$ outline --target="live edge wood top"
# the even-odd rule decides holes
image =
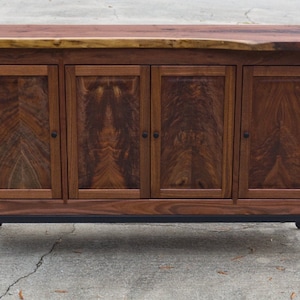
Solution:
[[[217,49],[273,51],[286,50],[300,50],[300,26],[278,25],[0,25],[0,48],[184,48]]]

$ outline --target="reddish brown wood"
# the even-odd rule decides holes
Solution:
[[[35,200],[4,200],[0,201],[0,207],[1,215],[11,215],[15,216],[30,215],[71,215],[75,216],[104,215],[112,216],[125,215],[153,216],[164,215],[189,215],[218,216],[222,219],[222,216],[243,215],[256,215],[262,217],[266,215],[300,215],[300,208],[298,200],[275,199],[271,200],[262,199],[240,200],[238,205],[233,205],[231,200],[225,199],[203,199],[200,201],[196,199],[132,199],[128,200],[120,199],[103,199],[69,200],[67,205],[58,200],[45,200],[41,201]]]
[[[243,118],[242,135],[248,131],[250,135],[249,139],[242,136],[241,174],[240,197],[293,198],[300,198],[300,142],[299,144],[300,124],[299,118],[300,110],[299,100],[300,94],[300,68],[296,67],[249,67],[245,69],[245,86],[243,104]]]
[[[50,146],[51,172],[51,180],[52,194],[52,198],[62,198],[61,172],[61,143],[60,116],[59,96],[58,75],[58,70],[57,66],[48,66],[48,79],[49,99],[49,126],[50,134],[48,134],[49,138]],[[54,137],[56,133],[57,137]]]
[[[140,142],[140,170],[141,174],[140,179],[140,183],[141,187],[140,192],[140,198],[150,198],[151,193],[150,188],[151,181],[150,174],[150,166],[151,162],[150,158],[150,143],[151,127],[150,120],[151,122],[150,105],[150,83],[151,85],[150,76],[150,66],[141,66],[140,69],[140,106]],[[144,136],[147,134],[147,137]]]
[[[84,48],[93,47],[99,48],[108,47],[153,48],[157,47],[168,48],[191,48],[196,47],[218,49],[265,50],[294,50],[300,48],[300,26],[264,25],[151,25],[0,25],[0,47],[9,48],[19,47],[40,48],[47,47],[58,48],[71,47],[75,48],[84,47]]]
[[[68,90],[68,99],[69,109],[72,113],[69,124],[70,128],[69,136],[76,134],[76,142],[70,141],[69,148],[76,148],[70,152],[70,167],[74,173],[70,178],[70,186],[74,187],[70,194],[85,198],[94,197],[121,197],[138,198],[142,196],[139,191],[148,188],[141,185],[146,181],[141,182],[142,174],[140,168],[145,165],[145,172],[147,172],[146,158],[150,162],[145,156],[149,150],[145,149],[144,141],[141,137],[140,126],[144,125],[144,130],[149,131],[149,123],[141,114],[141,104],[143,113],[147,110],[148,97],[145,79],[141,79],[141,73],[146,74],[147,70],[138,66],[119,67],[115,66],[78,66],[69,70],[68,84],[73,87]],[[143,154],[142,161],[140,157],[141,147],[146,150]],[[142,88],[146,88],[145,92]]]
[[[233,114],[234,83],[233,69],[224,67],[165,67],[153,67],[152,98],[152,120],[153,128],[152,133],[156,132],[160,135],[158,139],[153,138],[152,163],[153,167],[152,174],[152,197],[189,197],[193,198],[210,197],[231,197],[232,158]]]
[[[299,27],[232,26],[141,26],[99,26],[67,27],[61,26],[28,26],[12,27],[0,26],[0,47],[10,40],[12,48],[19,47],[24,41],[26,49],[0,49],[0,78],[25,78],[43,81],[34,88],[47,87],[48,112],[36,108],[25,118],[29,124],[41,119],[48,122],[46,126],[37,126],[41,132],[45,131],[49,157],[46,161],[48,177],[38,175],[38,180],[32,180],[32,176],[27,176],[25,182],[43,182],[43,187],[30,189],[25,188],[11,189],[6,186],[0,190],[0,215],[142,215],[261,215],[300,215],[298,132],[299,122],[298,92],[299,69],[300,61],[299,50]],[[101,133],[102,137],[121,139],[116,125],[104,127],[115,134],[103,135],[95,117],[101,105],[92,106],[87,114],[86,96],[92,90],[89,85],[96,84],[102,88],[112,83],[116,87],[110,90],[115,108],[119,107],[116,100],[119,90],[125,91],[126,97],[140,99],[129,103],[129,113],[125,108],[118,110],[129,114],[138,110],[138,115],[133,113],[135,121],[131,123],[121,114],[119,125],[135,139],[120,147],[110,144],[110,154],[117,150],[123,154],[130,148],[137,152],[135,163],[124,154],[121,160],[115,159],[109,163],[118,166],[107,171],[89,174],[94,179],[96,173],[106,180],[111,171],[116,184],[112,186],[87,184],[85,189],[83,164],[88,162],[90,171],[95,165],[102,170],[104,165],[92,156],[94,146],[103,143],[103,139],[89,138],[92,133]],[[64,48],[67,39],[77,47],[86,47],[91,40],[100,37],[103,41],[93,49],[76,49]],[[178,114],[184,112],[178,95],[183,96],[192,107],[187,114]],[[118,47],[119,37],[133,48],[100,48],[113,42],[112,47]],[[133,169],[138,178],[129,188],[125,180]],[[181,187],[173,186],[174,178],[188,178]],[[117,109],[110,115],[101,110],[101,121],[111,115],[115,119],[118,114]],[[0,100],[0,116],[10,110]],[[92,147],[83,147],[82,137],[89,139]],[[250,130],[250,140],[245,140],[242,136],[245,129]],[[197,101],[200,90],[203,95],[203,106]],[[198,138],[202,133],[204,147],[199,147]],[[182,136],[185,143],[178,144],[173,141]],[[51,131],[58,131],[57,139],[51,138]],[[31,138],[38,145],[43,136]],[[50,40],[52,49],[42,49]],[[8,121],[0,135],[5,137]],[[184,129],[181,135],[176,134],[177,127]],[[204,188],[197,188],[198,177]],[[160,135],[157,139],[152,136],[157,130]],[[173,159],[183,153],[183,160]],[[150,114],[150,83],[152,96]],[[148,133],[148,137],[142,138],[142,132]],[[194,160],[195,153],[202,155]],[[188,154],[188,145],[193,155]],[[63,197],[64,201],[53,199]],[[152,48],[160,43],[160,48]],[[221,46],[228,50],[218,50]],[[76,98],[81,95],[82,102]],[[39,41],[38,37],[46,37]]]
[[[300,26],[296,25],[205,25],[143,25],[140,24],[136,25],[0,25],[0,37],[17,38],[35,38],[40,41],[43,38],[95,38],[108,37],[112,39],[118,37],[125,37],[129,38],[138,37],[150,38],[153,37],[162,38],[166,37],[173,38],[205,38],[212,40],[219,38],[226,38],[232,40],[242,40],[251,42],[260,41],[291,41],[295,42],[299,41]]]
[[[195,49],[56,49],[55,53],[64,53],[64,60],[66,64],[124,64],[169,65],[215,65],[217,61],[219,65],[235,65],[239,64],[248,65],[288,65],[299,64],[300,59],[296,51],[276,51],[272,52],[252,51],[221,50]],[[37,49],[33,54],[37,57],[42,56]],[[22,51],[31,53],[27,48]],[[29,53],[26,58],[30,59],[31,55]],[[18,52],[17,48],[12,50]]]
[[[233,167],[232,190],[232,197],[235,205],[237,203],[239,196],[239,182],[240,172],[240,143],[241,122],[242,116],[241,117],[242,107],[242,101],[241,101],[243,93],[243,67],[241,63],[238,63],[236,71],[236,95],[235,104],[234,127],[234,138],[233,161]]]
[[[60,146],[59,141],[51,139],[50,134],[51,130],[55,130],[59,133],[58,110],[57,70],[55,67],[37,66],[1,66],[0,75],[1,122],[0,126],[1,146],[0,151],[1,155],[0,198],[22,197],[29,198],[59,198],[61,194],[60,177]]]
[[[224,125],[223,134],[223,143],[222,172],[222,192],[221,197],[228,198],[233,198],[233,192],[232,188],[233,184],[233,167],[234,163],[233,158],[234,126],[235,122],[234,117],[235,104],[236,92],[236,67],[225,67],[225,85],[224,104],[224,108],[223,115],[224,120],[223,127]]]
[[[179,65],[215,65],[217,61],[219,65],[235,65],[239,64],[248,65],[296,65],[300,64],[300,58],[296,51],[275,51],[271,52],[251,51],[240,51],[205,49],[8,49],[0,49],[0,63],[3,64],[58,64],[62,62],[67,65],[79,64],[88,65],[95,64],[110,65],[114,64],[139,65],[154,65],[158,64],[166,65],[170,64]]]
[[[76,87],[75,66],[68,66],[65,70],[66,74],[65,78],[66,80],[66,98],[67,120],[67,144],[68,166],[68,197],[74,198],[78,198],[78,156],[77,147],[78,143],[77,138],[78,137],[76,124],[77,122],[77,116],[76,93]]]
[[[79,189],[136,189],[140,186],[139,149],[139,143],[135,142],[139,139],[139,86],[138,77],[108,76],[97,77],[91,76],[84,76],[77,74],[76,83],[77,108],[78,150],[79,172],[78,171],[79,185]]]
[[[0,191],[1,199],[21,199],[19,198],[28,199],[46,199],[53,198],[53,191],[50,189],[42,188],[44,189],[34,188],[29,189],[19,188],[7,188],[9,189],[2,188]]]
[[[66,101],[65,97],[66,93],[65,80],[65,67],[62,59],[60,57],[59,64],[59,97],[60,101],[59,102],[60,118],[59,123],[60,121],[60,132],[61,154],[61,183],[62,197],[66,204],[69,195],[68,184],[68,166],[67,161],[68,163],[67,148],[67,134],[66,105]]]

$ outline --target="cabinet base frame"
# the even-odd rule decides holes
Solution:
[[[33,215],[19,216],[0,216],[0,223],[215,223],[213,222],[222,223],[236,223],[259,222],[294,222],[300,225],[300,219],[299,215],[251,215],[247,216],[243,215],[219,215],[206,216],[184,215],[161,215],[157,216],[149,215],[145,216],[129,215],[118,216],[96,215],[78,215],[74,216],[68,215]]]

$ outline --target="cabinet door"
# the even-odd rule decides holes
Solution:
[[[244,84],[242,110],[242,116],[240,176],[240,198],[300,198],[300,89],[300,67],[245,67],[244,72]]]
[[[231,198],[232,175],[233,115],[235,80],[235,71],[233,67],[218,66],[214,67],[180,66],[158,66],[152,68],[152,143],[151,154],[152,168],[151,185],[152,197],[161,198]]]
[[[56,66],[23,66],[1,65],[0,68],[0,171],[0,198],[61,198],[61,182],[59,120],[58,83],[58,71]]]
[[[144,198],[149,197],[149,140],[148,136],[150,116],[149,87],[149,68],[140,66],[70,66],[66,67],[67,89],[68,127],[69,187],[70,198]]]

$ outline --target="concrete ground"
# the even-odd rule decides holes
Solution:
[[[260,299],[277,300],[300,299],[300,232],[293,223],[221,224],[40,224],[4,224],[0,230],[0,300],[19,299],[31,300],[60,299],[156,300],[175,300],[224,299],[232,300],[251,299],[256,300]]]
[[[38,1],[34,0],[0,0],[0,23],[5,24],[87,24],[221,24],[300,24],[300,0],[295,0],[220,0],[149,0],[147,1],[139,0],[42,0]]]
[[[125,300],[196,300],[201,299],[255,300],[260,299],[277,300],[300,299],[300,231],[291,223],[279,224],[248,224],[4,224],[0,229],[0,300],[88,299]],[[300,0],[294,0],[222,0],[187,0],[183,1],[161,0],[138,1],[130,0],[71,0],[24,1],[10,0],[0,0],[0,24],[221,24],[300,24]]]

